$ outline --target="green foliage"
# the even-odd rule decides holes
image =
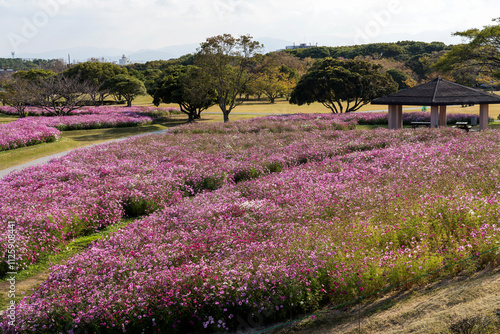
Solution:
[[[327,57],[353,59],[357,57],[361,57],[377,55],[383,58],[393,58],[399,60],[406,60],[414,56],[420,56],[426,53],[438,52],[444,50],[450,49],[450,46],[440,42],[434,42],[430,43],[409,41],[404,41],[395,43],[374,43],[361,45],[334,47],[316,47],[291,50],[285,50],[289,53],[300,58],[310,57],[316,59],[322,59]]]
[[[200,118],[200,113],[216,103],[215,92],[205,73],[199,68],[191,65],[189,66],[178,65],[172,66],[167,69],[149,85],[148,92],[153,98],[153,103],[157,106],[161,103],[178,103],[181,111],[188,115],[190,122]]]
[[[49,78],[55,75],[54,71],[49,70],[31,69],[30,70],[24,71],[24,70],[16,72],[13,76],[14,78],[19,79],[28,80],[26,81],[36,83],[42,80],[44,80]]]
[[[496,77],[500,72],[500,17],[493,20],[496,24],[483,27],[483,29],[471,29],[461,32],[454,33],[455,36],[459,36],[469,40],[469,43],[456,45],[437,62],[434,67],[438,70],[447,73],[455,73],[465,69],[469,72],[473,72],[476,76],[480,74]]]
[[[243,91],[246,86],[255,79],[255,75],[258,71],[257,61],[254,57],[262,49],[262,45],[258,41],[253,41],[251,36],[245,35],[235,38],[229,34],[225,34],[207,38],[204,43],[201,43],[200,50],[196,56],[195,65],[199,66],[207,75],[216,93],[217,102],[224,116],[224,122],[228,122],[230,113],[237,105],[241,103],[237,98]]]
[[[126,101],[129,108],[132,104],[132,100],[139,95],[146,95],[146,89],[144,83],[140,80],[134,77],[124,74],[119,74],[106,81],[103,86],[103,88],[109,90],[114,94],[117,99],[124,98]]]
[[[400,70],[396,69],[391,69],[386,72],[386,73],[390,75],[392,78],[397,84],[399,89],[405,89],[409,88],[407,82],[410,78],[407,74]]]
[[[61,60],[53,59],[48,60],[46,59],[36,59],[28,60],[17,58],[0,58],[0,68],[5,68],[12,69],[15,71],[23,70],[26,71],[32,69],[40,69],[53,67],[55,63],[59,62]]]
[[[348,60],[344,61],[336,59],[328,58],[316,63],[301,79],[291,94],[290,103],[301,105],[316,102],[320,102],[334,113],[341,113],[345,110],[342,102],[347,102],[345,112],[356,111],[362,106],[369,103],[375,98],[397,91],[397,85],[390,75],[380,73],[380,66],[359,60]]]
[[[89,81],[100,86],[104,84],[108,80],[119,74],[128,74],[128,72],[125,68],[115,64],[98,62],[94,61],[87,61],[89,62],[80,63],[73,66],[64,73],[70,77],[77,77],[83,81]]]

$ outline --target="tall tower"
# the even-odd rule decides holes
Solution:
[[[15,56],[15,52],[11,52],[12,57],[14,60]]]

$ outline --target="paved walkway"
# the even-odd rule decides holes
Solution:
[[[22,170],[22,169],[47,163],[56,158],[61,157],[74,150],[69,150],[67,151],[61,152],[47,156],[19,165],[8,168],[0,171],[0,178],[2,178],[10,173],[14,171]],[[162,130],[154,132],[147,133],[126,137],[115,139],[101,143],[87,146],[83,147],[90,147],[109,143],[122,141],[131,138],[145,135],[166,133],[169,130]]]

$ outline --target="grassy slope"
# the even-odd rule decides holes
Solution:
[[[292,324],[288,324],[269,332],[276,334],[306,334],[347,333],[351,334],[364,333],[368,334],[385,333],[389,334],[418,333],[453,333],[450,329],[451,325],[463,319],[472,319],[477,317],[472,333],[500,333],[500,268],[494,270],[486,270],[444,279],[420,289],[389,293],[369,302],[339,310],[329,310],[319,315],[314,320],[310,317]]]

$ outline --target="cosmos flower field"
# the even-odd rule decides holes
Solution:
[[[21,265],[37,261],[41,254],[52,253],[73,237],[89,233],[127,217],[138,217],[134,222],[61,265],[53,267],[51,275],[34,293],[16,305],[16,326],[9,326],[6,318],[0,325],[4,332],[138,332],[208,332],[233,331],[249,323],[271,323],[292,318],[328,304],[338,304],[407,280],[492,248],[499,243],[500,155],[500,131],[466,133],[458,129],[376,130],[353,130],[356,123],[333,115],[295,115],[284,117],[268,117],[224,124],[197,124],[178,127],[168,134],[143,136],[122,142],[78,150],[49,164],[14,173],[0,180],[0,220],[6,226],[9,220],[16,220],[20,247],[25,249]],[[499,254],[492,253],[477,260],[477,267],[500,264]],[[449,275],[464,268],[456,265],[448,270]]]

